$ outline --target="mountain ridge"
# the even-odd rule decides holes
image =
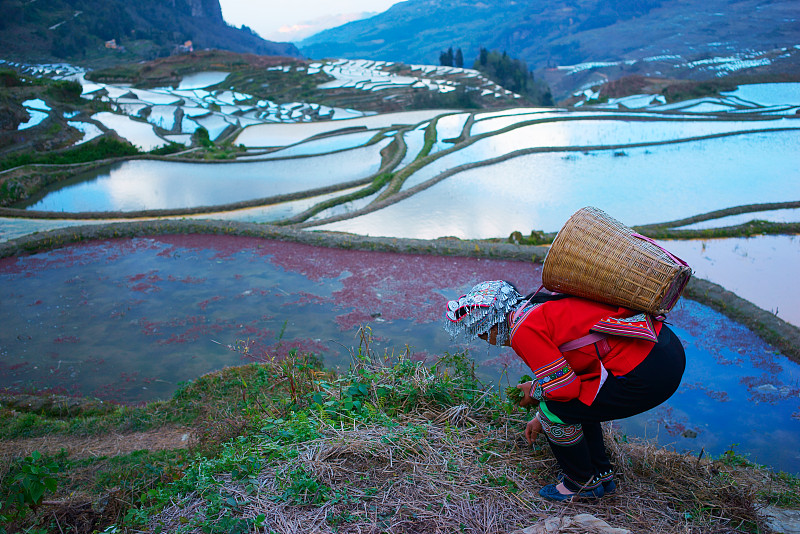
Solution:
[[[34,62],[63,61],[103,64],[153,59],[195,49],[215,48],[235,52],[300,57],[299,51],[294,44],[267,41],[245,26],[238,28],[230,26],[224,21],[219,0],[140,0],[136,2],[109,0],[99,3],[88,0],[38,0],[34,2],[19,0],[4,0],[0,6],[0,48],[3,52],[3,58]]]
[[[453,47],[462,48],[466,66],[470,66],[481,48],[501,50],[526,62],[531,69],[541,73],[559,66],[596,62],[650,62],[635,67],[629,64],[621,69],[609,69],[603,76],[613,79],[630,74],[651,75],[692,79],[709,79],[721,75],[698,64],[685,69],[673,65],[703,61],[714,57],[788,49],[796,51],[800,41],[800,10],[796,2],[788,0],[626,0],[611,5],[597,0],[546,0],[533,4],[509,0],[499,0],[490,4],[476,0],[445,2],[438,0],[407,0],[376,16],[323,31],[300,42],[300,52],[310,57],[338,57],[437,64],[440,51]],[[793,52],[791,57],[774,67],[762,65],[759,74],[782,72],[800,72],[800,56]],[[561,96],[577,84],[573,83],[561,88]],[[559,79],[548,79],[559,86]],[[440,21],[448,21],[444,28]],[[672,63],[664,64],[671,57]]]

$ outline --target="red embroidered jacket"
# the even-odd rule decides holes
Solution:
[[[546,399],[563,402],[577,398],[586,405],[591,405],[601,385],[601,364],[594,345],[590,344],[563,354],[558,350],[559,346],[586,335],[597,322],[608,317],[625,318],[638,313],[631,310],[576,297],[547,302],[537,305],[520,316],[511,326],[511,346],[532,370],[541,384]],[[602,367],[615,376],[625,375],[642,362],[654,345],[652,341],[614,336],[609,336],[610,352],[602,358]],[[661,322],[654,322],[656,334],[660,333]]]

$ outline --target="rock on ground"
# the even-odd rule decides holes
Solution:
[[[782,509],[772,506],[768,506],[759,511],[774,533],[779,534],[800,534],[800,510],[788,509]]]
[[[555,516],[548,517],[539,521],[535,524],[529,527],[514,532],[511,534],[558,534],[577,533],[577,532],[589,534],[631,534],[630,530],[611,526],[604,521],[590,514],[578,514],[571,517],[567,516],[563,517]]]

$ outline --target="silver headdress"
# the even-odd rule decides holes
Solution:
[[[500,280],[482,282],[473,287],[471,291],[458,299],[448,301],[443,328],[453,337],[462,337],[467,340],[475,339],[480,335],[488,332],[493,326],[497,325],[497,344],[501,345],[507,342],[509,338],[509,327],[505,317],[524,299],[508,282]]]

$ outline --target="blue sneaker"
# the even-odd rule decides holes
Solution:
[[[602,497],[604,494],[604,489],[602,485],[598,485],[597,487],[566,495],[559,492],[555,484],[549,484],[540,489],[539,494],[546,499],[559,502],[566,502],[571,501],[574,499],[596,499]]]
[[[610,496],[616,493],[617,489],[617,486],[613,478],[608,478],[611,475],[606,475],[607,479],[603,480],[601,479],[603,490],[603,496]],[[559,473],[558,478],[559,482],[563,482],[565,477],[564,473]]]

